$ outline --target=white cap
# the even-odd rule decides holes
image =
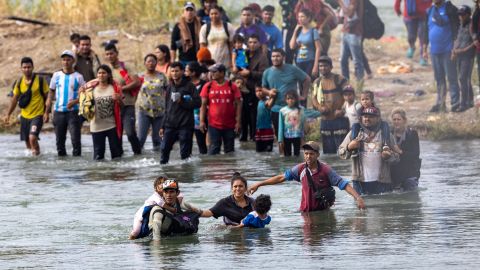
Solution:
[[[75,54],[70,50],[64,50],[61,55],[61,57],[65,56],[69,56],[75,59]]]

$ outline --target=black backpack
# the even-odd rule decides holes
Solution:
[[[364,4],[363,27],[363,38],[368,39],[380,39],[384,35],[385,31],[385,26],[378,14],[377,7],[372,4],[370,0],[363,0]]]

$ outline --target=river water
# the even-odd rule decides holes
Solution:
[[[54,149],[55,139],[53,134],[41,135],[42,156],[36,158],[28,156],[17,135],[0,135],[0,191],[0,268],[143,269],[157,268],[191,269],[209,268],[214,269],[237,268],[318,269],[374,269],[424,268],[473,269],[477,267],[477,255],[480,251],[480,196],[475,185],[479,178],[480,166],[475,157],[480,150],[480,141],[421,142],[423,163],[420,192],[366,197],[367,211],[359,211],[346,192],[337,192],[337,201],[333,210],[303,215],[298,211],[301,190],[298,182],[260,188],[258,193],[271,194],[273,203],[271,214],[273,220],[268,229],[232,230],[223,226],[220,219],[201,219],[198,235],[164,239],[159,245],[147,240],[128,241],[127,238],[135,211],[153,191],[152,180],[161,173],[177,178],[185,198],[203,208],[210,208],[218,199],[229,195],[229,178],[234,171],[242,172],[249,181],[257,181],[281,172],[296,163],[298,159],[282,159],[273,154],[260,155],[254,152],[252,144],[243,144],[233,155],[212,157],[195,157],[187,161],[179,161],[178,146],[174,148],[171,165],[160,166],[158,154],[150,152],[135,158],[127,148],[126,157],[119,161],[93,162],[90,136],[84,135],[83,158],[57,158]],[[350,163],[333,156],[321,156],[343,176],[350,174]]]

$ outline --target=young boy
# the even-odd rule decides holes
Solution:
[[[232,61],[232,73],[236,73],[241,70],[248,68],[248,59],[246,54],[246,50],[244,49],[245,39],[242,35],[237,34],[233,36],[233,40]]]
[[[342,107],[343,112],[344,110],[345,115],[349,120],[351,129],[354,124],[359,123],[359,117],[362,106],[359,102],[355,100],[355,93],[354,89],[351,85],[347,85],[343,90],[343,95],[345,102],[343,106]]]
[[[270,108],[272,107],[274,98],[268,98],[268,91],[266,91],[260,86],[256,86],[255,90],[256,96],[259,100],[257,107],[257,116],[255,137],[256,151],[259,152],[270,152],[273,150],[274,134],[273,128],[271,122],[271,113]]]
[[[271,200],[269,195],[260,194],[255,200],[253,205],[254,211],[250,212],[241,222],[237,227],[241,228],[244,227],[259,228],[263,228],[271,222],[271,217],[267,214],[271,207]]]

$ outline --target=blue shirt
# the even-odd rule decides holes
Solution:
[[[257,108],[257,114],[256,129],[268,129],[272,128],[271,121],[271,110],[266,107],[265,102],[264,100],[260,100],[258,103]]]
[[[427,14],[428,18],[429,37],[431,50],[430,48],[431,54],[437,54],[450,53],[453,47],[453,35],[449,19],[446,10],[446,3],[438,8],[434,5],[429,9]]]
[[[246,54],[246,50],[242,49],[235,49],[234,47],[233,51],[236,55],[235,62],[236,67],[239,68],[245,69],[248,68],[248,60]]]
[[[312,28],[304,34],[302,30],[296,40],[297,43],[299,47],[298,50],[296,60],[297,63],[300,62],[312,61],[315,60],[315,50],[316,52],[315,41],[319,39],[319,35],[317,30],[313,28]]]
[[[242,220],[242,224],[246,227],[259,228],[263,228],[271,222],[271,218],[268,214],[267,217],[265,219],[261,219],[256,212],[257,211],[252,211]]]
[[[278,27],[274,24],[273,23],[268,25],[261,23],[260,26],[264,31],[267,35],[267,46],[270,51],[271,51],[276,48],[283,48],[283,37],[281,32]]]
[[[304,130],[305,116],[303,107],[297,108],[296,107],[292,108],[285,106],[280,110],[279,115],[279,120],[278,125],[279,123],[278,134],[278,142],[283,142],[283,139],[286,138],[292,139],[293,138],[304,138]]]
[[[262,79],[262,87],[269,89],[277,89],[277,96],[275,100],[274,105],[271,110],[273,112],[279,112],[282,107],[286,106],[285,97],[286,92],[290,90],[297,90],[297,83],[302,84],[308,75],[303,71],[297,67],[289,64],[284,64],[279,68],[272,66],[264,71]]]
[[[53,89],[55,92],[55,98],[54,111],[60,112],[77,111],[79,110],[79,105],[77,104],[73,106],[70,110],[67,107],[68,103],[73,100],[78,98],[78,91],[80,87],[85,83],[83,77],[80,73],[76,72],[71,73],[67,74],[62,71],[56,71],[52,76],[50,83],[50,89]]]

